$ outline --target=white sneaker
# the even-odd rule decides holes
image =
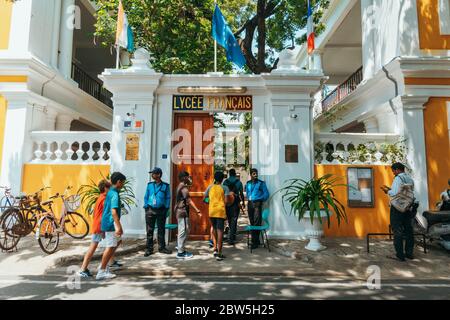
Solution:
[[[96,276],[96,280],[105,280],[112,279],[116,277],[116,275],[112,273],[107,269],[106,270],[102,270],[100,269]]]

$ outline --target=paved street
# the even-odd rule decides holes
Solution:
[[[188,247],[195,255],[193,259],[182,261],[176,259],[174,255],[165,255],[158,253],[148,258],[143,257],[142,240],[128,242],[120,259],[125,264],[123,269],[117,272],[118,278],[104,282],[92,280],[78,279],[74,274],[78,270],[81,258],[89,240],[75,241],[65,238],[61,249],[57,254],[49,256],[42,254],[34,241],[30,237],[22,243],[18,252],[0,254],[0,299],[212,299],[235,300],[292,299],[450,299],[450,258],[448,253],[433,246],[427,255],[418,248],[416,252],[417,259],[403,264],[385,257],[393,249],[390,241],[372,241],[371,253],[367,254],[364,241],[356,239],[324,239],[328,249],[319,253],[305,252],[303,241],[272,240],[272,252],[260,247],[251,254],[242,240],[236,247],[226,246],[224,250],[227,257],[222,263],[214,260],[206,242],[190,242]],[[369,290],[367,286],[368,270],[371,266],[379,266],[381,290]],[[99,262],[96,258],[90,267],[94,274]],[[169,247],[173,249],[174,242]]]
[[[348,279],[326,279],[322,277],[274,277],[270,276],[248,277],[226,276],[155,277],[135,276],[131,274],[105,282],[100,283],[93,280],[82,280],[79,288],[74,288],[74,283],[64,275],[51,274],[44,276],[37,276],[0,278],[0,299],[118,299],[122,300],[131,299],[167,299],[171,300],[198,299],[244,300],[279,299],[375,299],[422,299],[433,300],[450,298],[450,281],[426,280],[390,280],[385,283],[381,282],[381,290],[369,290],[365,282]]]

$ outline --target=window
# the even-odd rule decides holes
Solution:
[[[439,9],[440,29],[440,34],[443,35],[450,35],[450,0],[438,0],[439,2]]]
[[[374,207],[374,191],[373,172],[372,168],[358,168],[350,167],[347,172],[348,196],[348,203],[349,207],[364,208],[369,208]]]

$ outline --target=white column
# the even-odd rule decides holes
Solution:
[[[56,131],[70,131],[72,120],[73,122],[74,118],[68,115],[62,114],[58,114],[56,118]]]
[[[61,26],[61,16],[62,0],[54,0],[54,10],[52,40],[52,45],[51,66],[58,70],[58,68],[59,42]]]
[[[111,69],[106,69],[100,77],[104,82],[105,87],[113,93],[114,110],[111,149],[110,155],[111,159],[111,172],[118,171],[133,179],[132,187],[137,199],[137,207],[128,215],[122,218],[125,236],[145,236],[145,221],[142,209],[151,161],[150,147],[153,143],[152,112],[154,105],[154,93],[159,85],[162,74],[156,73],[148,67],[149,55],[140,49],[134,54],[137,59],[133,59],[133,67],[121,70]],[[135,120],[144,120],[144,132],[139,134],[140,138],[139,151],[139,161],[125,161],[126,141],[126,134],[122,131],[123,121],[129,119],[127,113],[135,113]]]
[[[401,111],[403,116],[403,135],[406,140],[405,142],[407,149],[407,165],[412,171],[412,176],[415,182],[415,186],[416,196],[420,202],[420,210],[426,210],[429,208],[428,193],[427,168],[426,149],[424,129],[424,121],[423,114],[424,106],[430,97],[402,97],[403,107]]]
[[[59,49],[60,53],[58,61],[58,68],[61,73],[67,78],[71,78],[71,69],[73,50],[73,39],[74,25],[72,19],[74,16],[74,6],[75,0],[62,0],[61,15],[60,28],[59,45]]]
[[[7,109],[4,136],[3,152],[2,157],[1,170],[0,185],[11,187],[13,194],[19,194],[22,186],[22,182],[23,164],[31,159],[32,146],[29,140],[28,132],[31,127],[32,117],[32,106],[28,104],[28,93],[1,93],[7,99]]]
[[[56,118],[58,114],[58,112],[52,109],[46,108],[46,129],[44,130],[51,131],[55,131],[56,125]]]

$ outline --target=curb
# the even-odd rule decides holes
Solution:
[[[154,277],[187,277],[191,276],[212,277],[261,277],[284,278],[313,277],[345,279],[351,278],[357,280],[366,281],[366,279],[361,279],[354,275],[350,274],[331,275],[326,273],[312,272],[303,272],[286,270],[283,272],[259,272],[237,271],[206,272],[194,271],[183,271],[179,270],[171,271],[163,271],[147,270],[143,271],[123,270],[124,271],[118,270],[114,272],[119,276]]]

